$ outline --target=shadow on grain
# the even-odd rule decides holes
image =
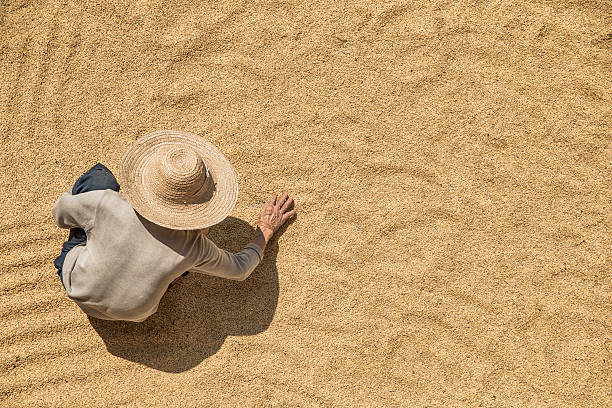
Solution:
[[[286,230],[285,225],[268,245],[263,260],[249,278],[242,283],[191,272],[188,276],[177,278],[161,300],[158,311],[142,323],[101,320],[89,317],[90,323],[100,336],[111,354],[161,371],[179,373],[194,367],[219,350],[227,336],[241,336],[258,334],[266,330],[273,319],[278,301],[279,289],[276,261],[278,250],[277,238]],[[254,230],[248,223],[233,217],[229,217],[221,223],[211,228],[209,236],[219,247],[235,252],[240,250],[251,240]]]

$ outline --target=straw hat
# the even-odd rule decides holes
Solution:
[[[213,144],[193,134],[180,131],[164,130],[150,133],[138,139],[123,155],[120,166],[121,189],[133,208],[142,216],[155,224],[172,229],[185,230],[202,229],[218,223],[228,216],[237,201],[238,189],[237,179],[230,163]]]

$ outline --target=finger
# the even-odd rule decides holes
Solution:
[[[287,211],[292,206],[293,202],[293,198],[289,197],[286,202],[282,205],[281,209],[281,213],[283,213]]]
[[[267,202],[267,204],[274,206],[276,202],[276,195],[272,195]]]
[[[294,210],[289,211],[284,214],[283,215],[282,217],[283,223],[292,217],[295,216],[296,212],[295,208]]]
[[[282,194],[277,201],[277,206],[281,208],[286,201],[288,197],[289,196],[285,193],[282,193]]]

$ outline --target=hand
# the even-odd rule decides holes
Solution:
[[[294,203],[292,198],[285,193],[284,193],[278,197],[275,195],[271,197],[261,210],[257,224],[265,239],[266,243],[270,240],[274,233],[288,220],[296,214],[296,209],[291,209]]]

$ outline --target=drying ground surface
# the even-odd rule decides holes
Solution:
[[[142,1],[6,0],[0,7],[0,406],[25,406],[612,406],[612,165],[611,126],[612,2],[604,0],[502,1]],[[241,194],[231,217],[210,232],[217,244],[236,251],[249,240],[259,207],[270,194],[286,191],[295,197],[300,215],[269,250],[263,263],[245,283],[191,274],[176,281],[163,299],[158,313],[142,324],[90,321],[64,294],[52,264],[67,233],[56,227],[50,214],[53,203],[87,168],[100,161],[117,173],[121,155],[134,140],[157,128],[193,131],[217,145],[235,166]]]

